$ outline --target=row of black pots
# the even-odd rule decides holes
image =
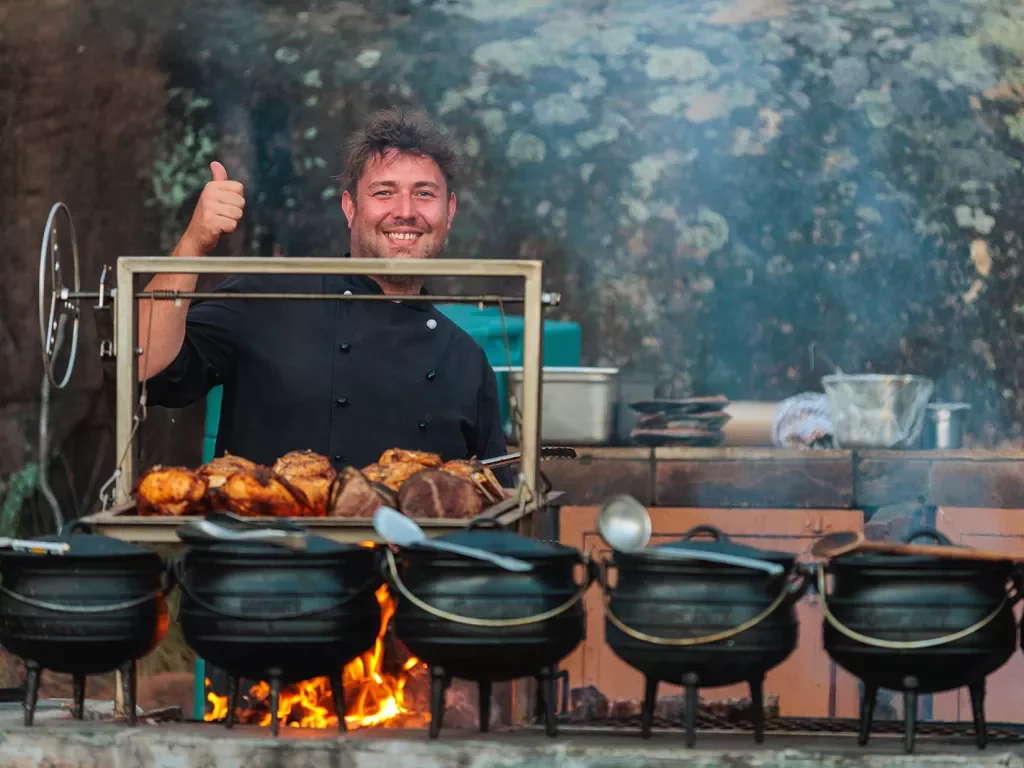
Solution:
[[[558,664],[584,639],[585,615],[582,596],[598,577],[606,596],[606,638],[613,651],[647,677],[642,732],[648,735],[658,682],[682,683],[687,689],[688,744],[692,744],[697,689],[749,682],[755,702],[755,737],[763,738],[760,701],[764,675],[793,653],[798,633],[795,604],[814,582],[824,594],[824,574],[796,563],[795,555],[740,546],[710,527],[693,528],[677,545],[775,561],[785,568],[780,576],[718,563],[665,559],[653,553],[618,554],[599,568],[575,548],[527,538],[481,522],[445,539],[529,560],[535,569],[515,574],[482,562],[421,547],[404,548],[397,556],[388,548],[341,544],[313,535],[303,552],[260,543],[223,542],[180,532],[189,549],[170,569],[152,552],[110,538],[61,532],[72,548],[64,558],[5,552],[0,558],[0,643],[25,660],[30,673],[45,668],[81,676],[128,666],[161,641],[167,626],[165,594],[177,583],[182,593],[180,617],[185,639],[202,657],[234,679],[267,679],[272,688],[317,676],[332,676],[337,709],[344,710],[339,674],[345,664],[374,645],[381,619],[375,593],[385,578],[398,601],[393,630],[410,651],[432,667],[432,736],[440,730],[444,690],[454,676],[479,682],[484,703],[492,683],[534,675],[541,681],[539,707],[550,735],[555,735],[555,682]],[[1007,582],[1017,578],[1010,564],[857,554],[832,560],[833,589],[826,602],[825,647],[834,660],[866,683],[862,744],[867,738],[874,693],[880,687],[907,691],[910,706],[915,695],[968,686],[974,696],[979,745],[984,746],[983,690],[985,677],[1007,661],[1018,642],[1012,607],[1020,595],[1007,592]],[[913,708],[908,706],[908,750],[913,746]],[[618,572],[614,588],[607,575]]]

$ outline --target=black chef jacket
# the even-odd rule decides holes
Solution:
[[[173,364],[147,382],[149,404],[168,407],[184,407],[206,395],[216,384],[224,385],[216,454],[227,452],[267,465],[291,450],[309,449],[332,458],[335,467],[370,465],[389,447],[437,452],[444,460],[502,455],[507,449],[500,421],[495,375],[478,343],[430,303],[393,301],[232,299],[196,301],[189,309],[184,344]],[[215,290],[224,292],[383,293],[378,284],[368,277],[349,275],[252,275],[229,278]],[[511,475],[499,473],[504,485]]]

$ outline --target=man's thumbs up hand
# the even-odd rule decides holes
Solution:
[[[199,253],[186,255],[206,255],[216,246],[222,233],[234,232],[243,214],[245,202],[243,195],[244,189],[240,182],[229,180],[225,167],[219,162],[213,161],[210,165],[212,179],[205,186],[194,211],[191,221],[182,240],[187,242]]]

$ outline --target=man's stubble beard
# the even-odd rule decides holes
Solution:
[[[373,275],[372,278],[379,284],[385,285],[401,290],[406,290],[423,282],[423,277],[412,275]],[[368,237],[362,232],[358,232],[357,238],[363,258],[375,258],[380,259],[389,258],[377,246],[377,242],[372,236]],[[447,237],[443,234],[438,242],[425,250],[423,256],[414,257],[414,259],[432,259],[438,257],[442,250]]]

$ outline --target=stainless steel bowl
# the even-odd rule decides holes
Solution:
[[[909,449],[919,447],[924,421],[925,410],[934,390],[934,382],[926,377],[906,375],[859,374],[855,375],[836,374],[822,377],[822,383],[829,402],[835,440],[841,448]]]

